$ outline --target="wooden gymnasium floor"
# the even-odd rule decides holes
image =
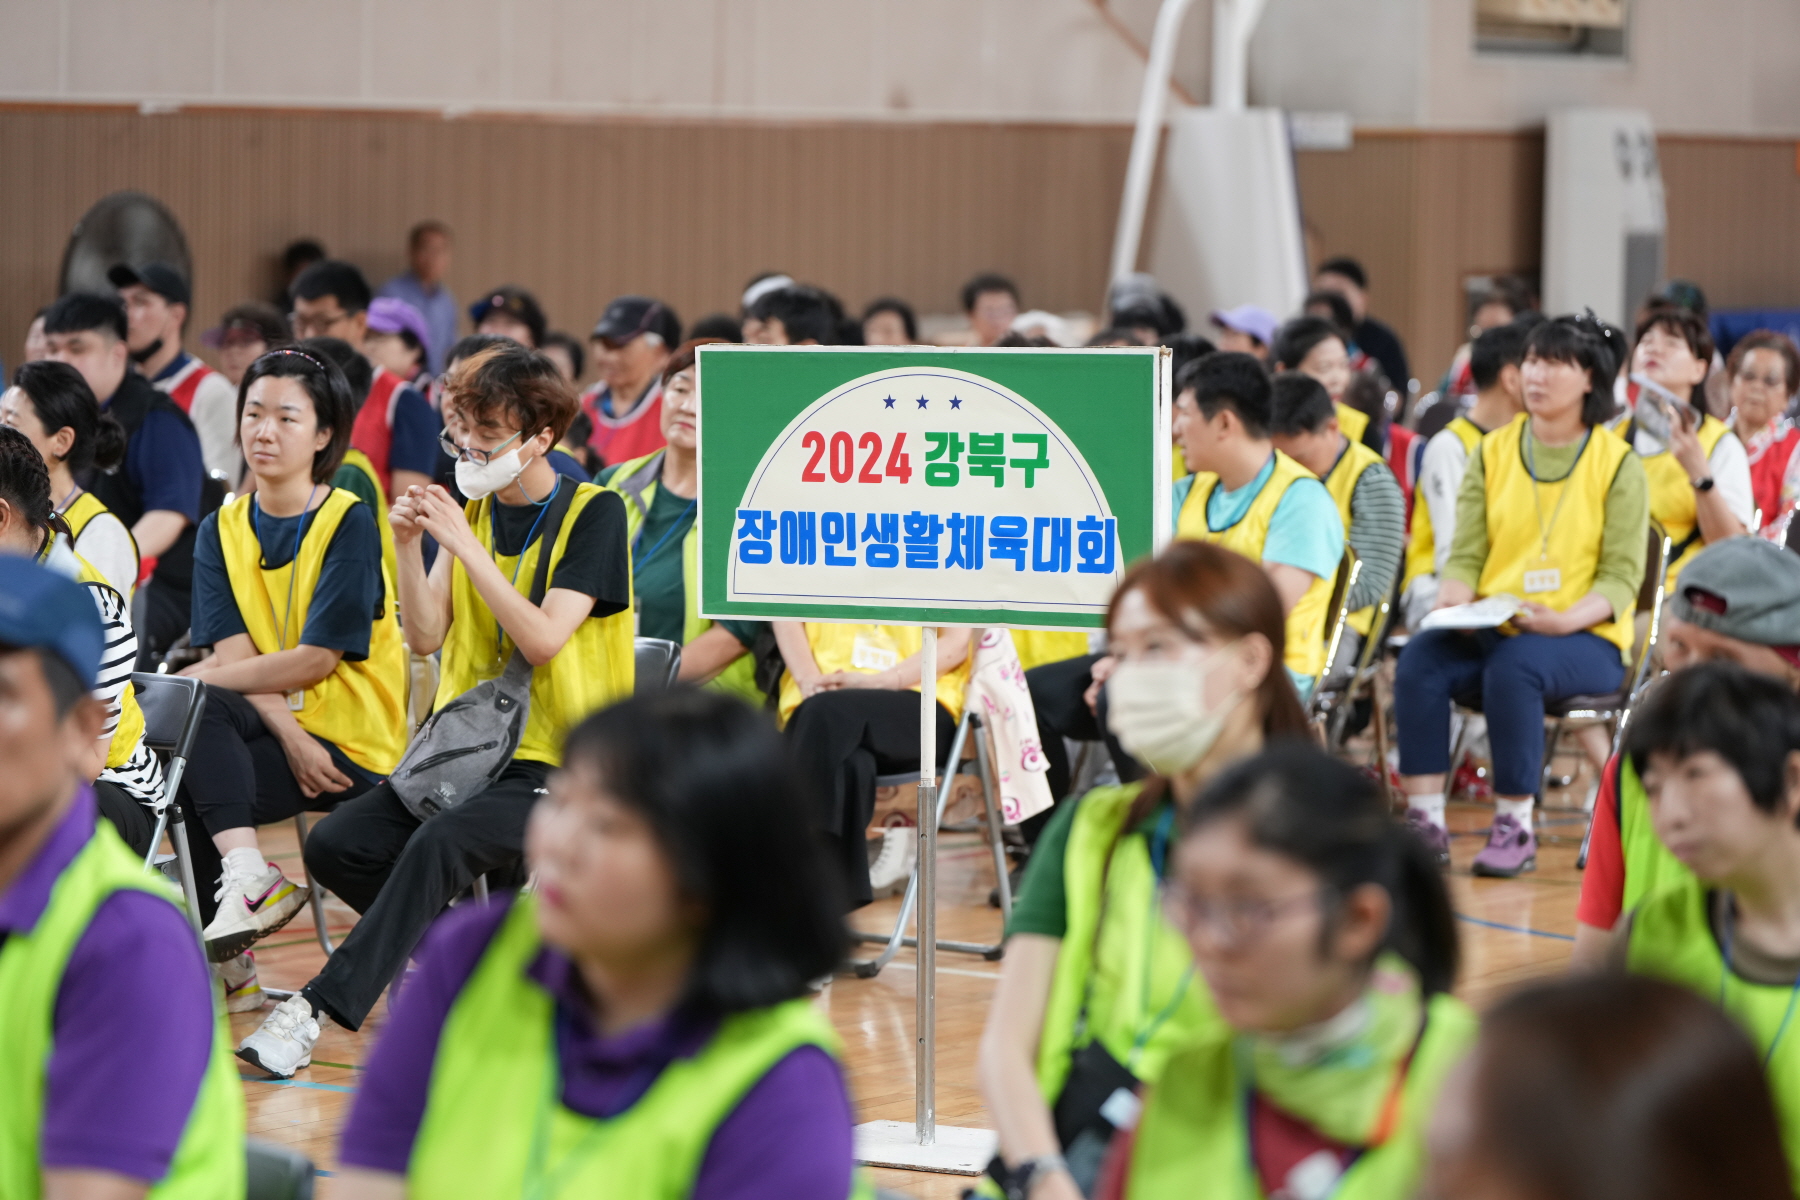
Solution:
[[[1585,769],[1570,793],[1554,792],[1540,822],[1539,866],[1535,873],[1513,880],[1474,879],[1468,864],[1483,843],[1492,809],[1474,804],[1451,804],[1453,897],[1463,919],[1464,959],[1460,993],[1480,1008],[1524,980],[1561,970],[1570,952],[1580,874],[1574,864],[1586,821],[1578,806],[1590,779]],[[828,990],[829,1010],[844,1039],[850,1084],[863,1119],[912,1120],[914,976],[911,951],[903,950],[883,973],[873,980],[838,978]],[[385,1003],[355,1035],[327,1022],[312,1065],[291,1081],[266,1080],[243,1064],[250,1135],[293,1145],[311,1157],[320,1171],[319,1196],[331,1200],[337,1129],[348,1109],[360,1068],[385,1020]],[[998,964],[948,952],[939,956],[938,1000],[937,1113],[942,1125],[985,1126],[988,1121],[974,1079],[974,1050],[998,973]],[[1000,930],[999,913],[985,905],[994,874],[985,847],[972,835],[945,834],[940,840],[940,938],[990,942]],[[308,911],[256,950],[264,984],[297,987],[323,964]],[[876,1170],[876,1185],[924,1200],[953,1199],[972,1181],[961,1177]],[[268,855],[296,878],[304,873],[290,823],[263,830]],[[855,926],[872,931],[891,927],[897,902],[889,899],[854,915]],[[353,912],[333,899],[329,919],[336,934],[354,922]],[[261,1021],[260,1014],[241,1014],[231,1020],[234,1037],[243,1037]]]

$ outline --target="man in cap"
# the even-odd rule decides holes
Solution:
[[[368,456],[388,497],[402,495],[410,486],[429,487],[439,461],[439,418],[420,392],[398,376],[377,366],[368,395],[359,409],[351,434],[351,445]],[[326,259],[305,269],[293,284],[291,324],[296,338],[337,337],[364,354],[372,294],[360,270],[348,263]]]
[[[109,823],[98,820],[94,794],[77,769],[102,727],[104,709],[91,693],[103,649],[102,623],[79,585],[23,557],[0,556],[0,759],[7,767],[0,775],[0,1006],[8,1028],[0,1050],[0,1196],[141,1197],[154,1187],[178,1195],[241,1196],[245,1189],[244,1103],[204,956],[174,892],[135,859]],[[105,1070],[128,1047],[129,1070]]]
[[[423,316],[428,332],[426,343],[428,369],[434,376],[442,372],[445,356],[457,337],[459,309],[455,299],[444,281],[451,263],[453,239],[450,227],[441,220],[427,219],[416,224],[409,233],[408,244],[409,269],[389,280],[380,290],[380,296],[401,300],[409,304]]]
[[[278,308],[263,301],[250,301],[231,306],[223,315],[218,326],[203,333],[201,341],[218,352],[219,369],[235,390],[252,363],[263,354],[292,340],[286,318]]]
[[[1219,350],[1248,353],[1266,364],[1279,324],[1273,313],[1256,305],[1245,304],[1226,310],[1212,312],[1210,321],[1220,332],[1217,342]]]
[[[672,309],[661,301],[641,296],[622,296],[609,303],[590,336],[600,380],[580,396],[581,409],[593,425],[588,447],[599,465],[612,465],[651,454],[665,444],[661,429],[662,372],[681,337],[681,323]]]
[[[469,308],[477,333],[506,337],[532,349],[539,348],[547,331],[547,319],[532,293],[515,285],[503,285],[494,289]]]
[[[1737,537],[1709,545],[1682,570],[1675,594],[1668,598],[1660,647],[1664,664],[1673,672],[1707,661],[1726,660],[1800,690],[1800,556],[1759,538]],[[1592,817],[1588,854],[1578,907],[1575,963],[1596,966],[1605,962],[1613,927],[1621,913],[1687,870],[1663,846],[1652,829],[1646,792],[1627,756],[1615,756],[1605,769]]]
[[[189,415],[199,438],[206,467],[235,483],[242,471],[242,456],[236,444],[236,389],[227,378],[183,350],[183,339],[190,310],[190,288],[180,273],[166,263],[151,263],[138,268],[121,262],[107,272],[125,305],[128,325],[127,347],[139,371]]]

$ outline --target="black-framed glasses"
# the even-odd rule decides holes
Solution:
[[[331,315],[289,313],[289,324],[296,335],[301,337],[326,336],[331,328],[350,317],[349,313],[340,311]]]
[[[509,445],[520,437],[522,433],[516,433],[491,450],[460,446],[452,437],[448,430],[443,430],[437,437],[445,453],[455,460],[468,461],[477,465],[485,465],[495,457],[504,452]]]

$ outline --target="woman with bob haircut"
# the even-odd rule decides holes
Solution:
[[[837,883],[807,826],[803,786],[771,721],[730,696],[681,688],[627,700],[589,717],[572,731],[530,821],[526,851],[537,881],[531,893],[456,909],[433,928],[370,1061],[343,1134],[339,1194],[349,1200],[483,1196],[604,1196],[627,1200],[779,1196],[793,1200],[836,1200],[869,1193],[852,1166],[852,1112],[832,1027],[808,996],[809,982],[833,970],[847,947]]]
[[[1433,854],[1415,834],[1389,816],[1385,795],[1361,772],[1312,746],[1298,743],[1273,748],[1214,779],[1187,812],[1162,899],[1167,918],[1185,934],[1223,1027],[1172,1057],[1148,1095],[1134,1133],[1117,1149],[1100,1196],[1150,1200],[1206,1194],[1246,1198],[1336,1195],[1351,1200],[1408,1200],[1423,1166],[1425,1132],[1439,1087],[1475,1036],[1475,1015],[1451,995],[1458,955],[1455,917]]]
[[[208,955],[216,963],[235,959],[296,915],[308,897],[307,885],[293,883],[261,853],[256,828],[307,811],[325,811],[373,786],[392,770],[406,744],[407,661],[394,608],[392,583],[383,572],[376,514],[354,494],[330,484],[343,458],[355,412],[345,375],[329,360],[295,348],[269,352],[250,366],[239,386],[237,435],[256,488],[204,519],[196,538],[191,641],[214,652],[182,672],[207,683],[207,703],[182,784],[183,799],[211,837],[192,838]],[[229,970],[231,989],[243,991],[247,1008],[260,1005],[251,964],[242,959]]]
[[[1526,411],[1485,437],[1469,461],[1458,500],[1455,532],[1436,602],[1438,610],[1506,594],[1523,600],[1523,607],[1500,628],[1426,630],[1414,636],[1401,654],[1395,683],[1402,783],[1408,795],[1409,819],[1447,865],[1450,847],[1444,819],[1444,776],[1448,769],[1452,702],[1478,706],[1486,715],[1493,754],[1496,813],[1487,844],[1474,860],[1474,874],[1513,877],[1536,866],[1531,804],[1541,785],[1545,702],[1573,696],[1610,693],[1620,687],[1633,644],[1633,618],[1645,568],[1649,503],[1644,464],[1604,422],[1611,412],[1618,334],[1589,315],[1559,317],[1533,328],[1527,339],[1522,369]]]
[[[1353,442],[1364,442],[1370,422],[1368,415],[1343,402],[1354,374],[1343,326],[1319,316],[1301,316],[1291,320],[1281,327],[1271,348],[1274,370],[1298,371],[1315,379],[1325,387],[1338,417],[1341,432]]]
[[[1644,785],[1656,835],[1690,874],[1673,873],[1624,920],[1614,939],[1630,970],[1686,986],[1724,1010],[1747,1031],[1768,1076],[1798,1187],[1800,1183],[1800,1041],[1791,1028],[1800,999],[1800,698],[1782,682],[1731,663],[1713,662],[1675,673],[1662,682],[1629,725],[1624,748]]]
[[[1445,1081],[1429,1131],[1429,1164],[1419,1200],[1791,1200],[1792,1191],[1773,1104],[1754,1047],[1728,1017],[1703,999],[1668,983],[1625,975],[1562,979],[1518,991],[1487,1012],[1474,1051]]]
[[[1015,901],[1001,978],[978,1054],[980,1087],[999,1130],[1000,1157],[989,1170],[1010,1194],[1064,1200],[1090,1194],[1109,1140],[1124,1116],[1107,1102],[1119,1090],[1157,1081],[1171,1055],[1220,1020],[1184,938],[1162,915],[1157,896],[1168,869],[1177,819],[1209,780],[1274,739],[1306,736],[1305,715],[1282,662],[1286,625],[1279,597],[1261,566],[1219,545],[1182,541],[1125,575],[1108,613],[1109,642],[1120,663],[1106,682],[1109,725],[1127,751],[1155,773],[1139,783],[1100,788],[1059,807],[1034,848]]]
[[[99,572],[107,584],[129,601],[134,593],[140,566],[137,545],[125,523],[77,481],[97,472],[111,472],[123,462],[126,445],[125,432],[112,417],[102,411],[84,377],[73,367],[59,361],[43,360],[24,363],[14,372],[14,387],[0,395],[0,422],[18,429],[32,442],[46,462],[55,508],[69,528],[71,548]]]

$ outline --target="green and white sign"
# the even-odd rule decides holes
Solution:
[[[1085,350],[713,346],[699,349],[700,612],[707,617],[854,621],[899,624],[1082,628],[1101,626],[1112,592],[1129,564],[1155,551],[1167,537],[1170,479],[1168,356],[1158,348]]]

